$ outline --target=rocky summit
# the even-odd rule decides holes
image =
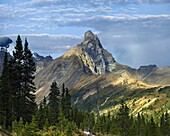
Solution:
[[[94,35],[89,29],[84,35],[84,41],[81,43],[83,56],[87,61],[87,65],[90,69],[93,74],[101,74],[108,73],[114,71],[114,66],[116,65],[116,61],[115,60],[109,52],[103,48],[101,44],[99,39],[98,39],[97,35]]]
[[[98,37],[89,30],[84,35],[84,41],[73,48],[62,56],[49,63],[49,65],[37,73],[35,81],[38,88],[37,95],[37,102],[45,96],[48,95],[49,91],[46,91],[50,88],[51,82],[56,81],[60,86],[63,82],[64,83],[70,88],[80,80],[82,76],[93,75],[98,75],[107,73],[115,71],[117,67],[120,67],[121,65],[117,63],[110,53],[102,47],[102,46]]]

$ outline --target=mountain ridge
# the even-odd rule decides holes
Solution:
[[[170,67],[158,67],[155,65],[142,66],[137,69],[124,65],[118,63],[112,55],[105,49],[103,47],[98,37],[90,31],[87,31],[84,35],[84,40],[80,43],[58,58],[54,59],[50,56],[44,57],[33,52],[33,55],[36,65],[37,70],[35,76],[35,85],[37,89],[36,94],[36,101],[38,105],[41,102],[43,98],[48,96],[50,88],[52,82],[57,82],[58,86],[61,87],[63,83],[68,87],[72,96],[72,104],[83,110],[87,110],[90,106],[94,112],[98,103],[102,113],[109,110],[106,109],[114,109],[114,107],[118,106],[122,100],[128,103],[128,106],[132,107],[131,113],[143,112],[154,113],[146,108],[149,107],[154,107],[155,110],[161,112],[160,107],[164,106],[163,110],[170,109],[170,105],[166,104],[170,99],[170,96],[168,90],[170,90]],[[151,99],[153,99],[152,103],[146,104]],[[158,102],[158,104],[152,105],[158,101],[164,101],[162,102]],[[138,99],[142,103],[141,106],[138,102]]]
[[[102,77],[104,74],[115,73],[118,77],[122,78],[118,80],[115,79],[111,82],[106,83],[106,79],[103,79],[103,86],[112,85],[114,86],[113,82],[117,82],[118,86],[120,83],[121,85],[128,84],[131,88],[135,88],[133,87],[139,88],[142,86],[153,88],[151,87],[158,86],[153,82],[150,86],[145,80],[149,82],[150,78],[146,76],[152,73],[159,69],[156,65],[142,66],[138,69],[135,69],[125,65],[120,64],[114,59],[110,53],[105,50],[101,44],[99,39],[96,34],[95,36],[91,31],[87,31],[84,35],[84,41],[71,49],[63,55],[50,63],[46,68],[39,72],[36,76],[35,82],[36,82],[37,89],[36,96],[37,94],[36,100],[38,103],[42,100],[44,96],[48,96],[49,91],[51,82],[56,81],[60,87],[64,83],[70,89],[74,91],[75,89],[82,90],[85,83],[81,83],[82,80],[87,81],[85,80],[93,78],[95,83],[100,76]],[[94,86],[92,82],[90,86]],[[76,98],[73,103],[78,99]],[[78,88],[77,86],[83,86]],[[73,95],[72,91],[71,92]]]
[[[98,37],[91,32],[92,31],[87,31],[84,36],[84,41],[80,44],[79,44],[60,57],[51,62],[46,68],[37,73],[35,81],[37,88],[38,86],[37,96],[39,97],[41,91],[39,90],[48,90],[52,81],[57,81],[58,85],[61,86],[61,84],[65,83],[67,87],[71,88],[72,86],[80,80],[82,76],[89,75],[97,75],[104,74],[119,70],[119,69],[130,68],[130,67],[122,65],[116,62],[115,60],[109,52],[103,48]],[[47,92],[43,94],[48,95],[48,91],[44,91]],[[45,86],[41,85],[43,84],[47,84]],[[48,73],[48,75],[46,74],[44,73]],[[52,73],[54,74],[49,74]],[[67,75],[68,77],[65,76]],[[79,76],[74,76],[77,75]]]

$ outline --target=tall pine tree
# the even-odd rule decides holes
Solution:
[[[22,41],[20,35],[18,35],[16,42],[15,51],[13,51],[13,57],[11,61],[10,60],[11,66],[11,67],[13,70],[14,77],[13,75],[12,79],[13,77],[13,85],[15,92],[13,92],[15,97],[14,104],[14,110],[17,121],[18,121],[21,119],[19,118],[23,116],[24,105],[23,107],[24,104],[22,99],[22,81],[23,77],[22,79],[23,73],[23,50]]]
[[[35,113],[36,108],[35,97],[34,92],[35,94],[35,89],[36,89],[33,81],[35,77],[34,74],[36,70],[35,63],[33,59],[33,56],[29,48],[28,47],[28,43],[26,39],[25,41],[23,57],[23,74],[22,81],[23,79],[22,88],[22,97],[24,108],[23,112],[22,110],[23,115],[23,119],[26,121],[30,122],[32,118],[32,114],[33,116]]]
[[[62,112],[66,119],[71,120],[70,117],[71,119],[71,111],[72,113],[71,109],[72,111],[71,104],[71,94],[70,96],[68,88],[65,88],[65,84],[64,83],[62,87],[61,100],[61,108]]]
[[[13,104],[13,117],[15,120],[16,118],[18,122],[21,116],[25,122],[30,122],[33,115],[35,111],[36,106],[35,101],[35,94],[34,96],[35,89],[33,80],[34,78],[35,68],[35,64],[33,60],[32,54],[28,47],[28,43],[26,39],[25,42],[24,49],[23,49],[21,37],[18,35],[16,42],[15,51],[13,51],[13,57],[10,62],[10,68],[12,73],[11,76],[13,91],[12,93],[14,97]]]
[[[126,104],[125,104],[122,102],[121,106],[117,115],[117,119],[119,130],[120,135],[124,136],[128,136],[130,132],[130,126],[131,126],[130,122],[129,109]]]
[[[72,111],[71,104],[71,94],[70,96],[69,91],[67,87],[65,90],[65,93],[66,91],[64,99],[65,103],[64,101],[65,105],[65,113],[64,114],[66,119],[71,120],[71,109]]]
[[[58,122],[59,111],[60,103],[60,92],[58,86],[57,88],[57,83],[55,82],[53,82],[51,86],[49,97],[49,103],[48,103],[50,108],[52,120],[52,124],[54,124]]]
[[[11,101],[12,103],[11,98],[12,98],[11,95],[10,73],[9,68],[8,55],[7,51],[5,51],[4,56],[4,60],[3,69],[0,82],[0,121],[1,125],[3,125],[6,129],[10,124],[11,126],[12,120],[11,122],[12,116],[11,110],[12,112]]]

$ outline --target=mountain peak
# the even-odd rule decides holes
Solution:
[[[87,30],[89,31],[85,32],[84,37],[84,41],[90,40],[94,40],[96,36],[93,34],[91,30]]]
[[[94,74],[101,74],[108,73],[114,71],[115,67],[115,60],[111,54],[101,46],[103,45],[101,44],[99,39],[92,31],[88,30],[84,35],[84,41],[80,44],[82,49],[82,51],[80,57],[84,63],[86,67],[90,69],[90,71]]]
[[[84,41],[82,42],[82,46],[87,49],[92,49],[90,48],[95,49],[93,48],[97,49],[96,48],[100,49],[98,48],[102,49],[103,48],[98,37],[97,38],[97,34],[96,36],[91,30],[87,30],[89,31],[85,32],[84,37]]]

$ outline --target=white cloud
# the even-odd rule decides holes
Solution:
[[[62,54],[82,41],[83,37],[81,36],[71,35],[61,34],[57,35],[41,34],[21,34],[21,37],[24,44],[24,39],[27,38],[30,48],[34,51],[44,55],[52,55],[55,59],[55,57],[59,57],[59,55],[63,55]],[[14,44],[13,42],[14,45],[17,37],[17,35],[15,34],[11,34],[9,35],[3,35],[9,37],[13,40]]]
[[[101,6],[106,5],[111,6],[117,4],[115,5],[131,4],[155,4],[170,3],[170,1],[168,0],[106,0],[108,1],[104,0],[88,0],[84,1],[80,0],[33,0],[29,2],[24,3],[27,5],[29,4],[32,5],[41,6],[45,6],[49,5],[47,6],[58,5],[64,5],[71,6],[69,5],[83,6],[81,5],[86,6]]]

